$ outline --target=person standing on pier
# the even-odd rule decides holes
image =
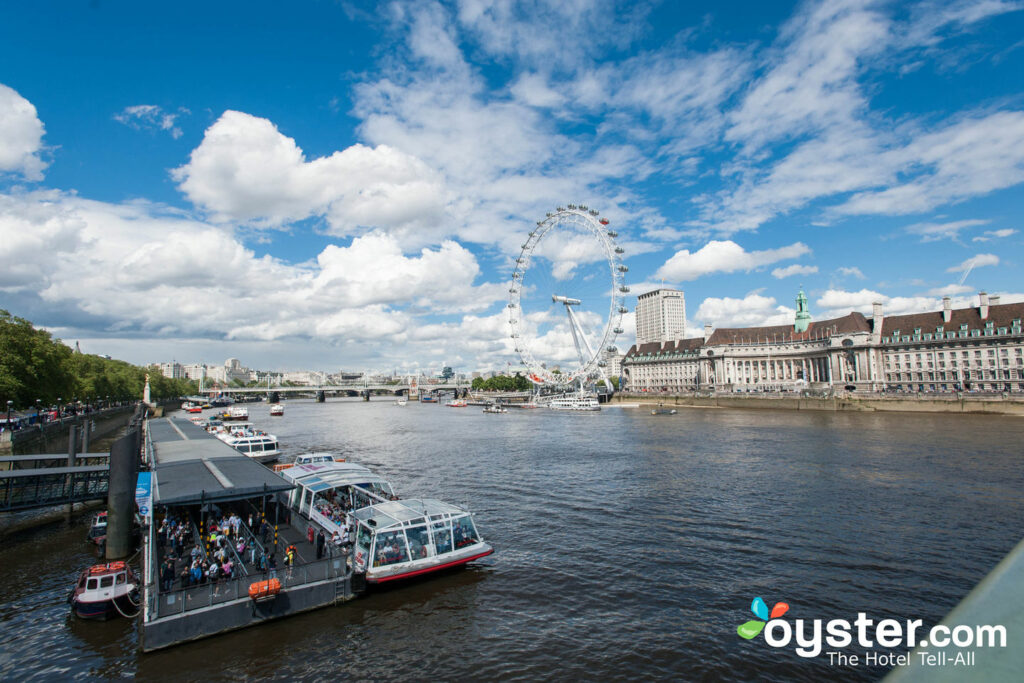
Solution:
[[[326,538],[323,530],[321,529],[317,535],[316,540],[316,557],[318,560],[323,558],[326,541]]]

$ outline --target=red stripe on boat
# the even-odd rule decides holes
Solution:
[[[494,552],[493,548],[487,551],[465,559],[453,561],[445,564],[421,569],[414,571],[375,579],[367,578],[368,583],[382,583],[388,581],[405,578],[443,569],[472,561],[489,555]]]

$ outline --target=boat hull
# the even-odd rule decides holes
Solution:
[[[74,600],[72,606],[75,615],[79,618],[93,620],[107,620],[114,616],[119,616],[111,600],[96,602],[89,602]]]
[[[386,575],[376,575],[368,573],[366,579],[367,583],[378,585],[427,575],[436,572],[460,567],[468,563],[493,554],[494,549],[484,544],[484,548],[470,555],[423,567],[409,567],[408,570]]]

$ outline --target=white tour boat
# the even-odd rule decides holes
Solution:
[[[281,403],[270,405],[269,415],[274,416],[284,416],[284,407]]]
[[[496,404],[488,404],[483,408],[482,412],[485,413],[499,414],[508,412],[507,409],[500,405]]]
[[[118,613],[127,617],[137,616],[139,603],[130,597],[138,585],[138,581],[131,569],[125,562],[117,562],[94,565],[81,573],[77,583],[68,598],[76,615],[88,619],[105,619]]]
[[[320,461],[306,464],[297,464],[280,472],[283,477],[296,485],[289,496],[289,506],[300,514],[320,524],[327,532],[341,531],[347,515],[353,510],[397,498],[390,483],[367,468],[353,463],[339,462],[328,454],[309,454],[313,456],[329,456]]]
[[[458,567],[491,554],[495,551],[478,534],[470,512],[438,500],[428,499],[406,499],[379,503],[354,511],[351,516],[357,522],[353,566],[356,572],[365,572],[367,583],[377,584],[420,576],[433,572]]]
[[[280,452],[276,436],[255,428],[249,423],[238,423],[226,426],[223,431],[214,432],[217,437],[243,454],[261,463],[271,462],[278,459]]]
[[[247,421],[249,417],[248,408],[245,406],[240,406],[236,405],[230,407],[220,418],[227,421]]]
[[[291,462],[278,464],[273,467],[275,472],[280,472],[286,469],[300,465],[305,465],[317,463],[345,462],[345,459],[328,452],[314,452],[299,455]]]
[[[589,395],[581,393],[575,394],[569,394],[552,399],[548,404],[549,409],[559,410],[582,411],[600,411],[600,404],[596,395]]]

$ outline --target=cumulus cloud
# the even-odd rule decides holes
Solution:
[[[783,268],[776,268],[771,271],[772,276],[776,278],[781,279],[795,275],[810,275],[818,272],[818,266],[811,266],[794,264]]]
[[[417,235],[417,230],[441,223],[446,196],[440,177],[417,158],[382,144],[374,148],[358,144],[328,156],[308,161],[293,139],[282,134],[270,121],[240,112],[227,111],[206,131],[202,143],[191,153],[189,162],[171,173],[189,200],[209,213],[212,220],[219,222],[241,221],[258,225],[277,226],[315,216],[325,216],[330,234],[346,237],[376,228],[388,230],[410,241],[430,242]]]
[[[36,181],[42,180],[44,171],[48,164],[40,157],[43,150],[42,138],[45,132],[43,124],[38,117],[35,106],[13,89],[0,83],[0,173],[6,172],[20,174],[25,180]]]
[[[775,249],[747,252],[738,244],[730,240],[724,241],[712,241],[697,251],[681,250],[675,253],[654,275],[672,281],[688,281],[715,272],[733,272],[743,270],[747,271],[782,260],[797,258],[812,252],[805,244],[799,242]]]
[[[379,234],[355,238],[348,247],[329,245],[311,263],[292,265],[269,256],[258,256],[222,227],[189,219],[149,204],[108,204],[52,191],[15,195],[0,195],[0,232],[14,236],[0,242],[0,290],[12,297],[38,297],[40,306],[73,307],[108,331],[129,330],[154,335],[266,341],[294,337],[314,339],[330,344],[362,340],[393,340],[428,313],[445,312],[456,314],[482,310],[505,298],[504,284],[475,282],[481,272],[473,254],[454,241],[408,255],[393,237]]]
[[[114,115],[115,120],[137,130],[146,129],[168,131],[174,139],[179,139],[183,134],[181,128],[175,124],[179,117],[190,113],[187,108],[179,107],[175,112],[169,112],[156,105],[134,105],[126,107],[120,112]]]
[[[964,272],[977,267],[998,265],[1000,262],[999,256],[992,254],[979,254],[965,260],[958,265],[947,268],[946,272],[954,273],[955,272]]]
[[[795,309],[779,305],[774,297],[767,297],[757,293],[751,293],[742,298],[718,297],[705,298],[696,311],[695,319],[710,323],[715,327],[745,327],[788,324],[794,321]]]

